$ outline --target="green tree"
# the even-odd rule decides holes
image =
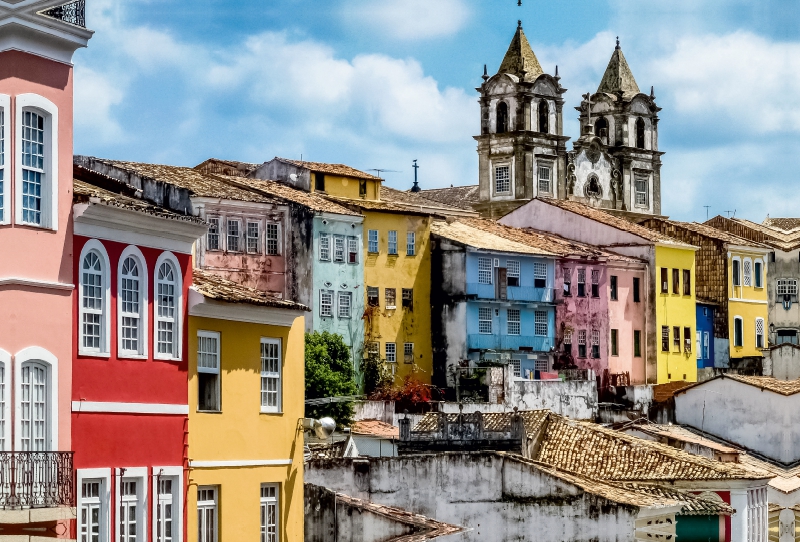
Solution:
[[[317,331],[305,334],[305,371],[306,399],[322,398],[355,395],[357,391],[357,385],[354,379],[354,371],[349,349],[341,335]],[[306,417],[318,418],[328,416],[332,417],[340,428],[351,424],[353,413],[353,402],[344,402],[312,406],[306,406]]]

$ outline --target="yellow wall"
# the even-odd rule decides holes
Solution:
[[[325,174],[325,193],[334,196],[355,199],[361,199],[360,192],[360,185],[361,179]],[[379,199],[380,193],[380,181],[372,180],[366,180],[366,196],[362,199],[375,200]],[[312,192],[316,191],[316,180],[315,173],[311,171],[311,188]]]
[[[729,295],[729,318],[730,358],[737,358],[749,356],[762,357],[762,351],[756,347],[756,319],[761,317],[764,321],[764,346],[767,347],[768,335],[768,307],[766,253],[751,252],[742,250],[731,250],[728,257]],[[759,260],[763,263],[762,270],[762,287],[755,288],[755,274],[752,275],[751,285],[745,285],[744,274],[744,262],[747,257],[753,262]],[[743,321],[743,346],[735,346],[734,336],[735,317],[741,317]],[[733,263],[735,257],[742,262],[740,266],[740,286],[733,286]],[[753,272],[755,266],[751,264]]]
[[[409,215],[396,213],[364,211],[365,295],[367,286],[379,288],[380,307],[374,308],[366,307],[365,334],[365,344],[373,341],[379,343],[381,357],[384,358],[386,342],[397,343],[397,362],[395,366],[395,384],[402,384],[405,376],[413,373],[415,378],[430,385],[432,370],[432,359],[430,307],[430,230],[431,218],[427,216]],[[388,256],[388,233],[391,229],[398,231],[398,256]],[[373,254],[368,252],[368,230],[379,230],[379,253]],[[416,231],[416,256],[406,256],[407,231]],[[413,311],[402,308],[402,288],[413,288]],[[387,310],[385,300],[386,287],[396,289],[396,310]],[[406,342],[414,343],[414,363],[404,360],[403,349]]]
[[[695,349],[696,315],[695,279],[695,249],[668,247],[656,245],[656,289],[655,293],[656,311],[656,342],[658,353],[657,384],[673,381],[682,381],[695,382],[697,378],[697,363]],[[672,293],[672,269],[680,269],[680,286],[678,295]],[[690,295],[683,295],[683,272],[690,269],[691,283]],[[662,326],[669,326],[669,352],[662,352]],[[668,294],[661,293],[661,268],[668,268]],[[683,336],[685,326],[690,328],[689,336],[692,352],[685,352]],[[674,326],[679,326],[681,335],[680,352],[674,346]]]
[[[205,318],[190,317],[189,418],[189,461],[293,460],[291,466],[275,466],[208,468],[190,468],[188,499],[188,542],[197,542],[197,485],[218,485],[219,541],[260,540],[260,487],[262,483],[279,483],[281,488],[279,500],[282,542],[303,542],[303,436],[298,424],[304,413],[304,323],[301,315],[290,327],[271,326]],[[221,354],[221,413],[198,413],[197,330],[220,332]],[[260,341],[261,337],[281,339],[283,360],[282,373],[282,414],[264,414],[260,412]]]

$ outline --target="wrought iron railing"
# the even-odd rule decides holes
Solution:
[[[73,452],[0,452],[0,509],[45,508],[64,506],[74,507],[76,502],[76,490],[73,465]]]
[[[56,19],[84,28],[86,28],[85,13],[85,0],[78,0],[38,12],[42,15]]]

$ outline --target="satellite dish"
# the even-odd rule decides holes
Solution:
[[[289,177],[290,181],[294,183],[297,182],[298,177],[297,174],[293,173],[289,175]]]
[[[310,418],[303,418],[303,429],[313,431],[318,438],[322,440],[328,439],[332,435],[336,428],[336,423],[331,417],[325,417],[318,420]]]

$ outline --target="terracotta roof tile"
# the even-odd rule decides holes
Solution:
[[[346,439],[330,443],[310,443],[305,445],[308,451],[305,457],[304,461],[311,461],[319,459],[334,459],[343,457],[349,441]]]
[[[294,160],[285,158],[275,157],[276,160],[296,166],[308,169],[313,172],[318,172],[328,174],[361,179],[382,181],[382,178],[372,175],[343,164],[334,164]]]
[[[336,203],[361,212],[373,211],[394,213],[399,214],[408,214],[424,216],[434,216],[438,214],[433,211],[427,211],[416,209],[410,206],[389,201],[383,200],[353,199],[330,195],[324,197]]]
[[[730,379],[765,390],[767,390],[781,395],[788,396],[800,393],[800,379],[792,380],[779,380],[772,377],[760,376],[750,376],[734,374],[723,374],[706,381],[688,384],[675,392],[676,394],[684,392],[692,388],[700,386],[712,381],[726,378]]]
[[[767,245],[743,238],[728,232],[708,225],[695,222],[683,222],[666,219],[656,218],[652,218],[645,221],[645,223],[651,220],[668,224],[691,231],[703,236],[715,239],[736,245],[765,249],[769,248]]]
[[[381,437],[391,439],[399,439],[399,427],[397,427],[382,421],[374,419],[366,419],[353,422],[350,427],[350,433],[354,435],[359,435]]]
[[[506,412],[504,413],[484,413],[483,416],[484,431],[503,432],[510,431],[514,412]],[[518,413],[523,419],[524,426],[529,437],[536,435],[550,414],[550,410],[531,410],[529,411],[521,411]],[[428,413],[421,418],[413,429],[414,432],[436,432],[438,429],[438,423],[439,413]],[[455,413],[451,413],[446,416],[449,423],[457,423],[459,414]]]
[[[262,164],[256,164],[230,160],[224,160],[215,158],[211,158],[198,165],[193,168],[205,173],[218,174],[233,176],[245,176],[257,169]]]
[[[309,311],[308,307],[292,301],[278,299],[266,292],[247,287],[240,284],[223,278],[209,272],[198,269],[193,269],[193,279],[192,288],[206,297],[210,299],[232,303],[241,303],[268,307],[288,309],[302,311]]]
[[[425,198],[444,204],[468,210],[472,210],[472,205],[479,203],[479,185],[472,185],[468,186],[463,186],[435,189],[422,190],[419,195]]]
[[[800,229],[800,218],[772,218],[768,217],[761,223],[765,226],[772,228],[781,230],[785,232],[793,232]]]
[[[465,212],[465,208],[449,205],[426,198],[418,193],[397,190],[389,187],[383,186],[381,189],[381,200],[390,202],[395,204],[402,205],[421,210],[431,210],[439,214],[446,216],[452,215],[456,216],[473,215],[477,217],[478,213],[469,209],[469,213]]]
[[[304,206],[315,211],[354,216],[360,216],[360,213],[351,210],[318,194],[306,192],[276,181],[242,178],[228,178],[227,180],[230,184],[260,193],[272,198],[276,198]]]

